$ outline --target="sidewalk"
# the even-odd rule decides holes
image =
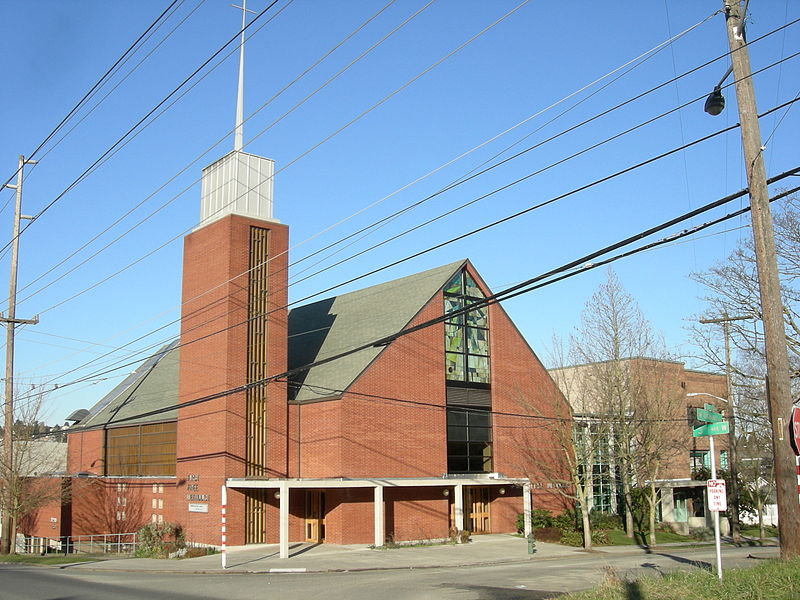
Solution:
[[[527,541],[523,538],[506,534],[475,535],[468,544],[424,546],[378,550],[365,545],[338,546],[334,545],[298,543],[290,545],[290,558],[279,559],[277,545],[244,546],[229,548],[227,554],[227,568],[222,571],[220,554],[189,559],[169,560],[138,558],[121,558],[89,563],[77,563],[60,567],[71,569],[195,573],[280,573],[335,572],[399,569],[421,569],[515,563],[546,560],[585,554],[582,549],[537,541],[535,555],[527,554]],[[601,546],[593,552],[599,555],[604,553],[625,554],[648,554],[648,549],[637,546]],[[676,546],[686,547],[694,544],[663,544],[656,551]]]

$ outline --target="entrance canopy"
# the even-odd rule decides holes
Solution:
[[[523,488],[523,497],[525,532],[526,536],[530,534],[531,486],[530,480],[525,478],[508,478],[496,473],[481,477],[401,478],[367,478],[363,479],[331,478],[266,479],[254,478],[233,478],[227,480],[226,487],[230,489],[276,489],[279,493],[279,541],[281,558],[289,558],[289,500],[290,490],[308,490],[354,488],[372,488],[374,492],[374,534],[375,546],[383,546],[385,541],[385,522],[383,492],[385,488],[404,488],[427,487],[453,488],[456,530],[463,531],[464,524],[463,490],[465,486],[489,486],[498,487],[515,485]]]

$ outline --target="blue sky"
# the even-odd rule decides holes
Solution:
[[[292,262],[435,192],[485,163],[534,145],[728,51],[721,2],[527,2],[452,0],[279,1],[248,30],[262,25],[247,42],[245,96],[245,150],[276,160],[275,217],[291,227]],[[40,324],[18,329],[16,370],[20,393],[35,386],[48,392],[48,422],[59,422],[76,408],[89,407],[134,367],[105,371],[142,355],[132,354],[176,335],[180,301],[181,238],[199,219],[199,169],[231,150],[238,54],[231,54],[164,113],[34,221],[21,237],[18,318],[41,314]],[[707,117],[700,101],[555,167],[549,165],[711,91],[730,63],[724,58],[427,202],[306,272],[307,261],[292,268],[296,280],[530,173],[541,173],[397,240],[291,286],[290,299],[297,300],[738,122],[732,90],[722,116]],[[468,257],[496,292],[745,186],[739,136],[736,130],[340,289],[347,291]],[[13,2],[2,0],[4,93],[1,98],[0,180],[14,173],[18,155],[30,153],[169,2],[84,0]],[[241,15],[224,0],[184,0],[165,24],[80,113],[37,156],[41,163],[26,173],[23,214],[38,214],[140,119],[239,30]],[[691,355],[684,326],[704,308],[701,289],[687,277],[725,258],[748,231],[746,217],[707,231],[700,237],[615,263],[620,280],[676,354]],[[566,337],[578,322],[583,305],[607,274],[602,268],[509,301],[505,307],[545,363],[553,333]],[[800,107],[761,120],[768,176],[796,166]],[[797,96],[800,68],[797,57],[756,76],[757,101],[761,112]],[[800,17],[800,5],[786,0],[751,2],[750,41]],[[800,50],[797,24],[750,46],[754,71]],[[0,237],[11,239],[11,190],[0,191]],[[694,29],[636,63],[630,62],[697,24]],[[326,82],[375,44],[374,49],[325,86]],[[292,85],[285,87],[336,46],[335,51]],[[248,8],[261,12],[267,0],[249,0]],[[338,44],[382,8],[382,12],[337,48]],[[0,273],[8,273],[8,252],[3,252]]]

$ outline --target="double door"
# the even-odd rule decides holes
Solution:
[[[464,487],[464,494],[463,502],[464,512],[464,528],[474,534],[480,534],[491,533],[490,506],[490,487]],[[455,504],[454,499],[451,495],[450,506],[450,519],[451,529],[455,529]]]

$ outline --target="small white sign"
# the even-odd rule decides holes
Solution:
[[[707,481],[708,506],[710,511],[723,511],[727,510],[726,493],[726,484],[724,479],[711,479]]]
[[[198,513],[209,513],[209,504],[192,503],[188,503],[188,511]]]

